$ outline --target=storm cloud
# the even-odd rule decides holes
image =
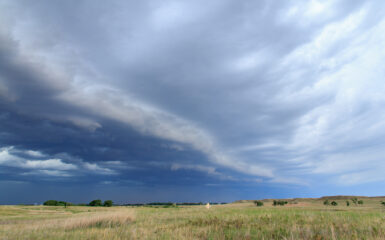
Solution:
[[[289,196],[291,189],[304,189],[302,193],[316,195],[348,191],[366,194],[381,194],[375,191],[367,191],[367,185],[375,186],[385,181],[384,168],[381,164],[384,154],[385,85],[383,81],[385,58],[385,5],[379,1],[241,1],[68,1],[14,1],[0,0],[0,181],[9,186],[24,183],[47,187],[56,182],[65,188],[78,183],[77,192],[93,183],[109,187],[119,201],[150,200],[166,199],[166,192],[173,199],[185,200],[201,186],[201,200],[210,199],[218,192],[226,199],[254,197]],[[118,194],[120,187],[132,187],[129,191],[142,196],[133,198]],[[158,189],[152,197],[145,193],[149,189]],[[318,189],[328,186],[330,192]],[[10,201],[8,196],[0,201]]]

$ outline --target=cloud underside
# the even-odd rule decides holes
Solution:
[[[129,3],[124,1],[109,3],[43,1],[27,8],[28,2],[0,1],[0,12],[0,120],[5,127],[0,128],[0,166],[22,169],[20,174],[27,175],[67,177],[87,174],[122,175],[128,170],[152,168],[174,172],[183,171],[196,171],[222,180],[261,179],[267,183],[311,184],[314,175],[342,185],[384,181],[383,167],[379,166],[383,156],[385,86],[383,82],[385,54],[385,26],[384,9],[381,3],[352,3],[348,1],[322,1],[275,3],[223,1],[213,1],[208,4],[198,1],[179,1]],[[38,138],[39,132],[58,134]]]
[[[0,148],[0,166],[21,169],[20,175],[31,175],[46,176],[65,177],[69,177],[86,173],[115,175],[117,173],[112,169],[100,166],[96,163],[92,163],[84,162],[78,159],[76,161],[68,162],[65,161],[72,157],[64,155],[66,159],[58,158],[63,155],[58,155],[56,159],[37,151],[27,150],[20,150],[13,147],[6,147],[4,148]]]

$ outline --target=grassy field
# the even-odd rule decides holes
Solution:
[[[360,206],[351,205],[347,208],[345,199],[336,200],[339,206],[323,206],[323,200],[311,199],[302,199],[292,200],[285,206],[272,206],[272,201],[265,201],[263,207],[256,207],[253,203],[249,202],[212,206],[209,210],[202,206],[190,206],[173,208],[153,207],[86,207],[74,206],[68,207],[28,206],[0,206],[0,239],[134,239],[385,239],[385,207],[379,203],[384,199],[376,198],[364,199],[364,205]]]

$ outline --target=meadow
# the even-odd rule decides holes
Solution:
[[[124,206],[102,207],[71,206],[66,208],[54,206],[0,206],[0,240],[17,239],[158,239],[350,239],[385,239],[385,207],[379,202],[385,200],[381,198],[363,198],[364,204],[346,206],[346,199],[336,198],[337,206],[327,206],[323,204],[324,199],[299,199],[289,200],[285,206],[273,206],[273,200],[265,200],[263,206],[258,207],[251,201],[246,201],[229,204],[212,206],[209,210],[202,206],[186,206],[170,207],[154,206],[130,207]]]

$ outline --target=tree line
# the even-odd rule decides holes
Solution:
[[[346,200],[346,206],[350,206],[352,201],[352,204],[357,205],[363,205],[364,203],[364,201],[356,198],[351,198],[349,202],[349,200]],[[274,200],[273,202],[273,206],[283,206],[287,204],[289,202],[282,200]],[[327,205],[337,206],[339,202],[335,201],[329,201],[329,199],[326,199],[323,203],[323,204],[329,206]],[[253,203],[257,206],[259,207],[264,205],[263,201],[258,200],[254,200]],[[385,201],[381,201],[380,203],[385,206]]]
[[[111,200],[107,200],[103,202],[99,199],[95,199],[97,200],[93,200],[87,204],[85,203],[75,204],[68,202],[64,201],[52,200],[48,200],[43,203],[43,205],[50,206],[65,206],[63,207],[72,206],[99,206],[110,207],[114,205],[113,201]],[[182,205],[187,206],[200,205],[204,205],[207,203],[200,202],[194,203],[196,202],[171,203],[173,202],[153,202],[149,203],[139,203],[127,204],[123,204],[123,206],[178,206]],[[210,202],[210,206],[211,205],[228,204],[227,203],[223,202]]]
[[[181,205],[186,206],[205,205],[207,203],[200,202],[194,203],[196,202],[184,202],[180,203],[164,202],[151,202],[149,203],[133,203],[123,204],[126,206],[170,206],[174,205],[181,206]],[[224,202],[217,203],[219,202],[210,202],[210,205],[213,205],[228,204]]]
[[[357,198],[353,198],[352,197],[351,202],[356,205],[358,204],[359,205],[363,205],[364,203],[364,201],[362,200],[358,200]],[[325,205],[329,205],[336,206],[339,204],[335,201],[329,202],[329,201],[327,198],[323,203]],[[348,200],[346,200],[346,206],[350,206],[350,201]]]
[[[107,200],[103,202],[99,199],[95,199],[97,200],[92,200],[90,203],[86,204],[83,203],[79,204],[74,204],[69,202],[53,200],[48,200],[43,203],[43,205],[50,206],[65,206],[63,207],[72,206],[100,206],[109,207],[113,206],[113,201],[111,200]]]

